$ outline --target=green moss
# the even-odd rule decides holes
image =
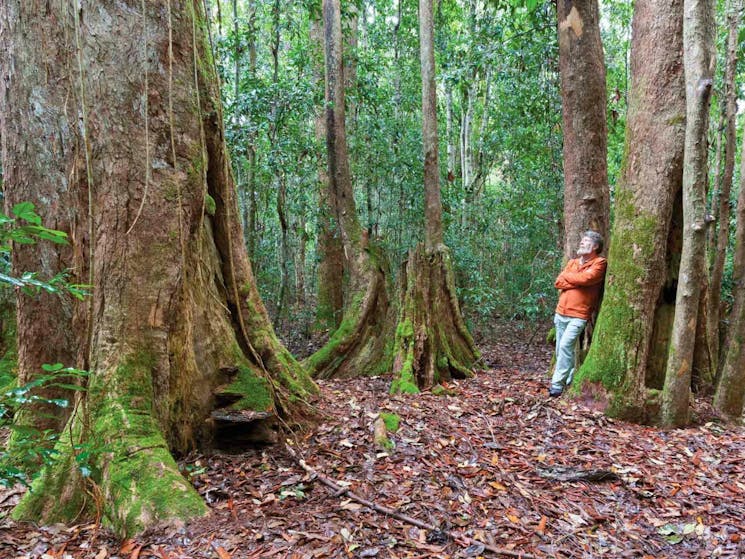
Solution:
[[[396,333],[396,337],[400,339],[406,338],[410,338],[414,335],[413,326],[411,319],[407,318],[403,321],[397,325]]]
[[[273,405],[273,399],[270,389],[266,380],[260,377],[249,367],[245,365],[240,365],[238,374],[232,383],[224,391],[239,394],[243,397],[231,407],[235,409],[243,409],[257,411],[266,411],[272,409]]]
[[[685,124],[686,120],[686,116],[683,112],[673,116],[667,119],[666,124],[670,126],[675,126]]]
[[[58,460],[44,471],[31,491],[14,512],[15,518],[40,520],[46,523],[69,522],[101,513],[105,523],[121,536],[129,536],[161,521],[190,519],[207,513],[206,506],[193,488],[180,474],[177,466],[169,451],[153,408],[152,376],[155,358],[147,352],[138,352],[122,359],[121,363],[113,369],[91,377],[87,406],[91,420],[88,430],[83,427],[80,413],[73,414],[72,441],[64,435],[58,445]],[[89,494],[97,496],[95,501],[104,508],[98,512],[88,498]]]
[[[214,216],[216,212],[216,203],[214,199],[210,194],[205,194],[205,209],[209,216]]]
[[[396,414],[384,412],[381,412],[380,416],[383,420],[385,424],[387,431],[394,433],[398,431],[400,424],[400,417]]]
[[[323,368],[325,368],[337,361],[344,359],[344,355],[339,353],[339,348],[348,341],[348,337],[354,332],[359,316],[362,297],[360,294],[350,305],[349,310],[345,315],[339,327],[331,336],[327,343],[321,348],[306,359],[303,363],[311,373],[313,375]]]
[[[197,182],[201,183],[203,179],[204,161],[204,156],[201,149],[201,146],[199,146],[199,150],[195,152],[191,159],[191,164],[187,171],[187,175],[188,179],[192,182]]]
[[[179,192],[178,187],[175,183],[169,182],[164,186],[163,195],[165,200],[173,203],[178,202],[179,196]]]
[[[278,376],[278,380],[292,391],[291,397],[304,397],[310,394],[314,394],[318,392],[318,387],[312,379],[307,373],[306,369],[281,345],[274,334],[272,334],[276,347],[275,355],[280,366],[277,372]]]
[[[448,369],[449,367],[449,362],[448,358],[444,355],[440,355],[437,359],[437,368],[443,370]]]
[[[639,322],[640,316],[631,303],[638,299],[648,273],[647,266],[653,257],[659,226],[656,216],[645,214],[634,205],[631,192],[620,188],[616,197],[616,220],[608,258],[608,270],[605,294],[589,353],[576,376],[575,390],[579,390],[584,382],[601,382],[606,389],[619,391],[625,381],[627,372],[636,366],[635,359],[637,348],[641,346],[644,329]]]
[[[438,384],[431,388],[431,394],[438,396],[456,396],[458,395],[457,391],[447,388],[440,384]]]
[[[55,454],[51,463],[44,467],[27,492],[12,512],[12,518],[21,521],[37,521],[41,519],[48,524],[70,521],[80,515],[84,516],[92,512],[88,492],[84,491],[83,479],[75,460],[75,454],[72,442],[79,440],[82,427],[82,422],[76,413],[71,419],[62,436],[55,446]],[[70,432],[71,436],[63,436]]]
[[[548,332],[545,340],[547,344],[555,344],[556,340],[556,328],[552,327]]]
[[[369,376],[378,376],[391,372],[394,357],[393,352],[395,345],[395,340],[389,336],[388,336],[382,356],[374,367],[373,366],[370,370]]]
[[[391,385],[390,394],[416,394],[420,393],[413,370],[413,363],[414,355],[413,346],[410,345],[408,350],[406,359],[403,364],[401,369]]]
[[[389,437],[380,437],[375,439],[375,443],[384,449],[388,451],[392,450],[396,447],[394,443]]]

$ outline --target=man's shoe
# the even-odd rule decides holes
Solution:
[[[563,391],[562,390],[558,390],[551,388],[549,390],[549,396],[553,398],[561,396],[561,395]]]

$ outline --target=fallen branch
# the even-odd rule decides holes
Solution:
[[[447,530],[443,530],[435,526],[399,512],[395,510],[375,503],[364,498],[321,474],[302,459],[297,454],[289,445],[284,445],[288,452],[298,465],[325,485],[334,491],[334,497],[344,496],[372,510],[425,530],[441,533],[452,540],[462,542],[465,547],[476,544],[493,553],[499,555],[524,559],[538,559],[533,555],[492,546],[486,543],[460,535],[455,534]]]
[[[565,482],[585,481],[594,482],[619,481],[620,479],[618,475],[611,471],[599,469],[586,469],[563,466],[550,466],[546,467],[538,466],[537,471],[540,476],[544,478]]]

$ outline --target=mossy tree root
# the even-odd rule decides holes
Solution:
[[[453,378],[467,378],[473,376],[473,368],[480,359],[480,355],[462,318],[457,298],[449,250],[444,245],[429,253],[421,243],[415,250],[411,251],[401,273],[400,283],[402,294],[398,325],[396,329],[393,362],[394,380],[391,387],[391,393],[413,393]]]
[[[388,353],[385,342],[392,337],[393,319],[389,312],[391,308],[389,302],[386,268],[378,264],[376,259],[370,258],[368,269],[369,280],[364,291],[353,296],[345,312],[341,325],[331,336],[328,342],[303,363],[314,378],[326,379],[333,378],[347,378],[376,375],[390,370],[390,360],[385,360]]]
[[[207,508],[200,496],[182,475],[170,453],[153,408],[152,361],[142,356],[128,358],[101,375],[93,377],[85,400],[81,399],[57,445],[58,456],[54,463],[44,469],[12,514],[15,519],[50,523],[100,519],[120,536],[129,536],[158,523],[179,522],[205,515]]]

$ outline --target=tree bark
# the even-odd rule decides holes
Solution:
[[[684,60],[686,84],[686,126],[683,183],[683,200],[684,234],[674,320],[662,399],[661,424],[668,427],[679,427],[688,423],[692,365],[698,320],[705,320],[704,316],[699,317],[700,286],[705,276],[705,243],[706,239],[705,194],[708,174],[707,159],[707,139],[709,108],[715,61],[715,22],[713,1],[697,0],[685,0],[683,32],[684,40]]]
[[[419,5],[420,37],[420,54],[422,82],[422,130],[424,165],[425,227],[425,247],[428,252],[436,250],[443,242],[442,209],[440,194],[440,181],[439,170],[437,116],[434,49],[434,25],[432,0],[420,0]]]
[[[724,137],[724,166],[718,196],[718,223],[717,238],[710,284],[707,313],[707,328],[712,355],[715,360],[715,369],[719,369],[719,346],[721,291],[723,274],[729,238],[730,198],[734,172],[736,144],[736,108],[737,93],[735,85],[735,77],[737,65],[739,23],[742,0],[733,0],[728,3],[727,17],[728,25],[727,54],[724,83]]]
[[[564,255],[567,260],[573,258],[583,232],[589,229],[597,231],[607,239],[609,228],[609,194],[607,170],[606,76],[603,49],[600,35],[598,5],[597,0],[558,0],[557,7],[564,146]]]
[[[86,162],[82,143],[74,127],[70,127],[65,100],[83,108],[81,125],[86,126],[87,118],[82,98],[85,93],[77,86],[79,69],[74,45],[67,42],[64,36],[71,30],[69,16],[58,23],[50,17],[34,21],[28,26],[27,39],[22,35],[20,18],[26,16],[26,9],[17,2],[5,2],[2,7],[0,38],[3,54],[4,96],[0,101],[0,134],[2,145],[4,191],[7,211],[21,201],[32,201],[45,226],[65,231],[73,244],[69,246],[40,242],[35,244],[13,246],[12,267],[16,272],[33,271],[46,279],[69,268],[75,269],[69,280],[75,283],[88,283],[88,269],[85,255],[88,239]],[[33,296],[16,290],[18,358],[17,363],[18,381],[22,386],[42,372],[42,365],[57,363],[84,368],[88,366],[87,355],[78,349],[85,346],[87,327],[85,316],[86,304],[44,292]],[[59,432],[69,416],[69,409],[48,405],[34,405],[17,420],[22,425]],[[53,387],[40,389],[39,395],[49,399],[74,399],[71,391]],[[38,2],[41,12],[48,15],[51,9]],[[70,161],[69,154],[76,154],[76,160]],[[36,48],[19,48],[26,44]],[[16,107],[15,119],[10,112]]]
[[[414,393],[444,380],[473,376],[472,368],[479,358],[479,354],[461,316],[449,252],[443,241],[442,208],[440,192],[435,76],[433,0],[419,0],[420,52],[422,83],[422,129],[424,164],[425,241],[410,253],[401,275],[402,300],[394,346],[393,372],[395,377],[390,392]]]
[[[317,221],[318,257],[316,325],[321,328],[334,330],[340,326],[343,314],[344,300],[343,280],[344,274],[344,253],[336,217],[336,203],[330,183],[327,166],[319,164],[318,171],[318,217]],[[314,54],[314,81],[318,88],[324,88],[324,43],[323,26],[319,11],[318,18],[312,16],[310,27],[311,44],[320,46]],[[321,152],[325,157],[325,152],[322,148],[326,141],[326,108],[317,109],[315,120],[315,138]]]
[[[248,174],[246,184],[246,200],[244,216],[245,234],[245,241],[249,257],[256,266],[256,249],[258,205],[256,187],[257,153],[256,144],[256,134],[252,131],[249,135],[248,143],[246,147],[247,153]],[[256,80],[256,66],[257,62],[256,41],[257,32],[256,19],[256,0],[249,0],[248,4],[249,14],[248,22],[249,30],[249,77],[252,81]]]
[[[735,243],[735,259],[737,264],[733,278],[733,290],[735,299],[730,317],[730,326],[728,332],[728,342],[721,373],[715,393],[713,402],[714,408],[726,417],[737,419],[742,417],[745,400],[745,352],[743,347],[745,340],[745,277],[742,263],[745,259],[745,136],[744,134],[741,152],[740,191],[738,196],[736,238]]]
[[[235,190],[225,147],[217,79],[204,35],[203,3],[199,0],[169,1],[165,7],[108,1],[71,6],[69,2],[10,0],[2,5],[5,89],[2,102],[3,167],[19,171],[5,181],[10,192],[25,188],[24,175],[33,166],[64,170],[59,176],[77,177],[75,187],[86,195],[72,207],[82,221],[90,207],[90,251],[82,251],[91,267],[90,340],[76,348],[77,355],[90,353],[88,387],[62,434],[55,463],[45,469],[13,513],[16,518],[49,523],[101,516],[119,535],[130,535],[158,522],[180,521],[207,512],[199,495],[181,475],[170,451],[183,452],[209,444],[215,433],[210,417],[217,408],[284,413],[291,420],[303,411],[302,399],[316,387],[277,339],[257,291],[245,251]],[[14,148],[24,142],[12,129],[36,143],[68,133],[72,149],[55,148],[55,158],[37,158]],[[58,117],[32,128],[35,107],[44,107]],[[82,449],[90,453],[89,476],[81,475],[77,459]],[[49,325],[48,340],[56,329],[70,329],[70,321]],[[23,73],[6,64],[17,57],[24,57]],[[48,70],[60,71],[61,81],[45,82]],[[23,87],[34,89],[35,97],[16,94]],[[44,201],[43,193],[34,193],[34,201]],[[79,128],[78,114],[87,115]],[[82,249],[74,237],[73,251]]]
[[[326,344],[304,362],[315,376],[321,378],[359,376],[379,373],[385,367],[383,357],[387,323],[388,303],[385,261],[381,252],[371,247],[358,219],[352,186],[346,139],[343,50],[340,7],[339,0],[323,0],[324,33],[327,152],[330,184],[336,204],[336,215],[349,277],[349,294],[342,322]]]
[[[667,328],[662,327],[662,317],[675,299],[675,279],[671,266],[677,251],[673,207],[681,188],[685,121],[685,87],[682,64],[682,0],[654,1],[638,0],[634,7],[631,53],[631,84],[625,143],[626,147],[620,179],[616,188],[614,225],[611,237],[605,295],[588,355],[574,380],[579,389],[598,387],[607,393],[606,410],[608,414],[642,422],[655,421],[658,409],[647,381],[648,368],[662,355],[663,371],[666,343],[653,343],[653,337],[665,341]]]

